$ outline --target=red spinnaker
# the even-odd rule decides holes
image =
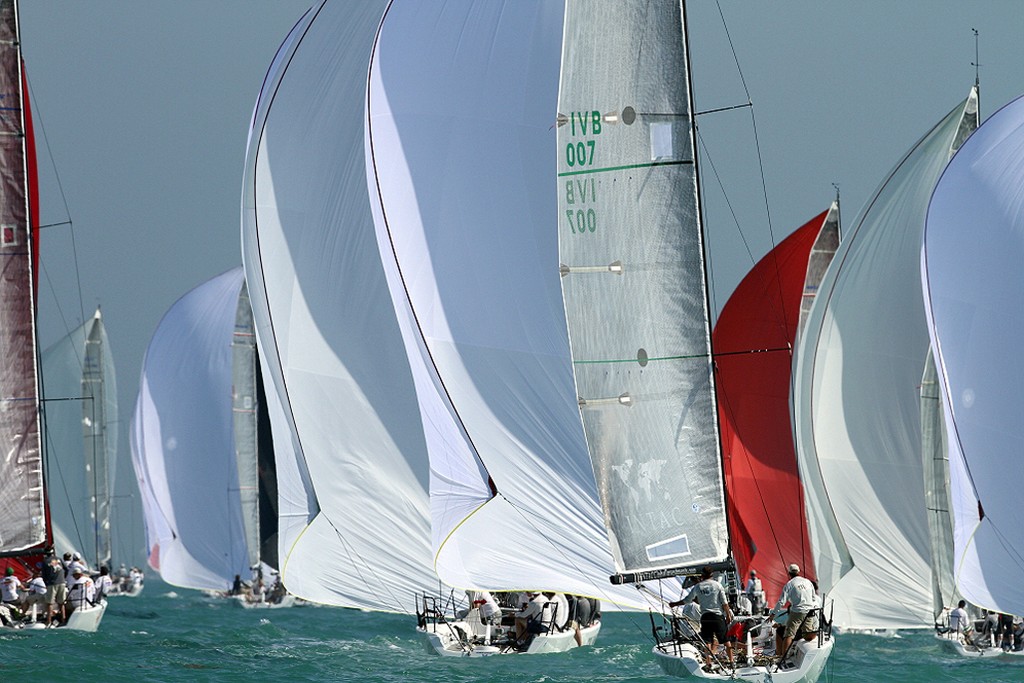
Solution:
[[[808,536],[802,486],[799,478],[790,413],[791,364],[809,255],[828,212],[822,213],[794,232],[756,264],[732,294],[716,324],[713,332],[728,511],[731,527],[733,550],[740,578],[745,582],[751,568],[757,571],[770,606],[777,600],[787,579],[787,564],[798,563],[804,576],[816,578]]]

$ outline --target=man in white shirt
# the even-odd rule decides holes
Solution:
[[[0,601],[9,607],[17,609],[20,608],[21,602],[19,591],[22,585],[20,580],[15,574],[14,567],[8,566],[5,571],[5,575],[0,582]]]
[[[30,611],[33,604],[42,606],[46,606],[46,599],[47,587],[41,575],[41,571],[38,567],[33,573],[33,575],[27,586],[28,592],[24,600],[25,612]]]
[[[970,628],[970,620],[965,608],[966,604],[965,600],[960,600],[957,607],[950,612],[949,619],[949,626],[950,630],[958,634],[966,633]]]
[[[774,610],[776,614],[781,613],[784,607],[788,604],[788,618],[783,635],[777,634],[776,641],[776,652],[780,659],[784,658],[797,634],[817,630],[817,626],[814,611],[817,607],[817,603],[814,586],[810,580],[800,575],[800,567],[795,564],[790,564],[788,568],[790,579],[783,588],[782,594]]]
[[[75,566],[72,570],[73,581],[68,596],[68,600],[73,609],[83,608],[92,605],[95,597],[95,588],[94,583],[90,577],[84,575],[83,571],[80,566]]]
[[[105,566],[101,567],[99,576],[95,581],[95,593],[97,601],[111,594],[113,590],[113,582],[109,574],[109,569]]]
[[[544,605],[547,601],[544,595],[535,591],[528,591],[526,595],[530,599],[526,606],[515,614],[515,641],[517,645],[527,633],[534,634],[542,632],[543,627],[541,623]]]

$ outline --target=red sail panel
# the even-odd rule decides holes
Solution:
[[[0,482],[0,556],[37,553],[47,543],[48,531],[40,440],[38,383],[36,361],[35,319],[28,206],[25,137],[23,127],[21,62],[14,0],[0,0],[0,266],[4,275],[0,280],[0,388]]]
[[[770,604],[777,600],[787,579],[787,564],[799,563],[805,576],[815,577],[807,530],[803,493],[797,465],[790,413],[790,383],[792,354],[808,262],[812,246],[828,212],[822,213],[794,232],[755,265],[735,290],[724,308],[713,331],[728,513],[731,526],[733,551],[740,577],[745,581],[751,568],[757,571]]]

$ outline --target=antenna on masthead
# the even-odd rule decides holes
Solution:
[[[975,40],[975,53],[976,51],[975,61],[971,63],[975,68],[976,75],[975,86],[980,87],[980,79],[979,70],[980,66],[979,53],[979,33],[977,29],[972,28]]]

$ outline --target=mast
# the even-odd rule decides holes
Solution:
[[[685,54],[685,75],[689,99],[691,148],[693,153],[694,187],[697,225],[705,267],[704,272],[705,314],[710,326],[711,316],[711,290],[707,265],[710,259],[701,195],[700,169],[697,139],[696,108],[693,92],[692,63],[688,33],[688,24],[686,12],[686,0],[680,0],[681,24],[681,38],[683,42]],[[708,335],[708,348],[712,362],[709,379],[713,406],[712,413],[715,425],[723,500],[727,497],[724,456],[722,445],[722,431],[717,402],[717,393],[714,366],[714,351],[713,334]],[[732,548],[732,536],[728,523],[726,527],[728,554],[728,564],[735,570]]]

